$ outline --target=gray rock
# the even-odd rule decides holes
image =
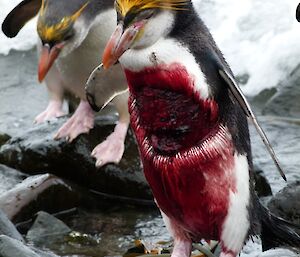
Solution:
[[[61,221],[53,216],[45,212],[41,211],[40,213],[39,211],[36,219],[33,225],[29,231],[28,232],[26,237],[28,241],[32,242],[33,243],[37,246],[45,246],[50,245],[59,241],[64,241],[65,236],[67,236],[71,231],[71,229]]]
[[[49,174],[43,174],[30,177],[26,179],[11,189],[0,195],[0,207],[10,220],[13,220],[14,222],[23,221],[31,218],[33,214],[40,210],[53,211],[61,211],[78,205],[79,201],[79,197],[77,191],[74,190],[61,179]],[[65,197],[61,197],[62,194]]]
[[[41,255],[39,255],[33,251],[33,250],[26,246],[21,242],[19,240],[13,239],[9,237],[4,235],[0,235],[0,256],[3,257],[41,257]]]
[[[276,194],[270,201],[268,205],[268,207],[271,211],[273,213],[276,215],[285,219],[292,222],[292,223],[300,225],[300,200],[299,202],[300,196],[300,181],[296,181],[288,185],[283,189]]]
[[[272,194],[272,190],[270,185],[264,173],[261,169],[257,168],[255,168],[254,176],[255,182],[255,190],[257,193],[259,197],[264,197],[273,195]]]
[[[275,115],[287,117],[300,117],[300,65],[289,75],[289,78],[281,83],[278,87],[278,91],[265,105],[263,112],[265,114]]]
[[[23,171],[30,174],[34,174],[41,171],[52,173],[85,186],[91,189],[105,193],[122,196],[144,199],[152,199],[152,195],[142,172],[139,156],[135,141],[130,131],[126,140],[125,153],[123,158],[119,165],[109,164],[100,169],[95,168],[95,161],[90,155],[92,150],[97,144],[101,142],[113,131],[115,118],[109,117],[98,117],[96,123],[95,128],[87,135],[82,135],[72,143],[68,143],[64,140],[54,141],[53,136],[58,129],[67,118],[63,118],[46,124],[39,125],[27,131],[19,137],[13,138],[0,148],[0,162]]]
[[[0,179],[1,183],[0,190],[0,195],[10,189],[23,180],[28,176],[21,172],[17,170],[11,168],[4,165],[0,164]]]
[[[81,256],[101,256],[97,251],[99,244],[98,238],[94,236],[73,231],[66,225],[62,221],[47,213],[43,212],[39,212],[37,217],[33,225],[28,232],[26,238],[28,242],[32,244],[36,247],[43,249],[50,249],[55,252],[61,255],[66,256],[77,254]]]
[[[5,134],[0,134],[0,146],[1,146],[7,142],[11,137],[7,134],[3,133]]]
[[[58,257],[58,256],[52,253],[33,248],[34,247],[29,247],[24,244],[20,241],[9,237],[5,235],[0,235],[0,256],[3,257]]]
[[[2,211],[0,208],[0,235],[5,235],[17,240],[22,241],[24,240],[21,234],[20,234],[12,223]]]

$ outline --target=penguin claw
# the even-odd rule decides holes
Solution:
[[[123,155],[124,151],[124,142],[122,139],[114,138],[108,138],[111,136],[115,137],[112,133],[107,139],[97,146],[95,148],[92,153],[92,157],[96,158],[96,167],[98,168],[104,165],[109,163],[113,163],[118,164],[120,161]]]
[[[99,160],[96,162],[96,166],[97,168],[102,166],[103,165],[103,161],[101,160]]]
[[[35,124],[39,124],[52,119],[60,117],[66,115],[66,114],[62,109],[62,105],[63,105],[62,101],[58,101],[50,100],[48,105],[46,109],[38,115],[35,118],[33,123]]]
[[[67,142],[71,142],[75,139],[81,134],[83,134],[87,133],[93,128],[94,124],[94,114],[88,103],[85,101],[81,101],[81,102],[77,109],[70,119],[66,121],[64,125],[60,128],[56,134],[55,133],[54,139],[59,140],[57,139],[65,138]]]
[[[113,132],[106,138],[107,139],[95,147],[91,154],[91,156],[95,158],[96,160],[96,167],[99,168],[105,165],[105,164],[112,163],[118,164],[122,158],[124,151],[125,148],[124,143],[126,137],[128,125],[128,123],[123,123],[119,122],[116,126],[114,132]]]

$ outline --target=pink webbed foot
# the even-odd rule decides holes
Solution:
[[[35,117],[34,122],[35,123],[39,124],[48,120],[49,120],[63,116],[66,114],[62,109],[62,105],[63,105],[62,101],[50,100],[48,105],[46,109],[41,113]]]
[[[100,167],[108,163],[114,163],[118,164],[120,161],[123,155],[124,151],[124,143],[126,136],[128,127],[128,123],[123,122],[119,122],[116,126],[113,132],[100,144],[96,146],[92,152],[92,158],[93,156],[96,160],[96,167]]]
[[[235,257],[238,255],[232,252],[221,252],[220,255],[220,257]]]
[[[179,240],[175,238],[174,242],[174,246],[173,251],[171,257],[190,257],[191,253],[192,245],[191,241],[187,240]]]
[[[72,116],[58,131],[54,137],[56,139],[65,138],[70,142],[72,142],[78,135],[82,134],[87,133],[93,128],[94,124],[94,113],[87,101],[82,100],[79,105],[75,112]]]

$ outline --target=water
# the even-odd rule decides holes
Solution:
[[[273,87],[288,77],[291,71],[297,66],[300,52],[300,26],[295,19],[295,10],[299,0],[205,0],[194,0],[197,5],[197,9],[210,29],[217,43],[223,52],[236,75],[240,76],[249,77],[242,89],[250,96],[256,95],[263,89]],[[0,98],[0,131],[11,131],[13,135],[30,126],[34,116],[46,106],[45,88],[36,85],[36,58],[34,52],[18,53],[11,50],[25,51],[33,48],[37,43],[36,20],[30,21],[15,39],[8,39],[0,32],[0,54],[9,56],[0,56],[0,65],[1,69],[0,84],[1,91]],[[111,217],[116,217],[106,222],[112,226],[101,234],[102,242],[99,251],[103,251],[103,255],[111,255],[122,254],[130,245],[134,239],[141,238],[151,241],[168,240],[169,236],[165,229],[162,221],[157,214],[149,214],[131,210],[128,217],[128,212],[120,210],[120,213],[103,213],[94,215],[88,214],[86,221],[94,222]],[[288,181],[300,180],[300,132],[299,125],[282,120],[261,116],[259,118],[271,141],[287,174]],[[254,163],[264,170],[272,186],[273,192],[278,191],[286,185],[281,179],[255,131],[251,128]],[[282,253],[281,250],[261,254],[260,242],[256,240],[253,242],[249,242],[240,256],[245,257],[293,256],[286,252]],[[0,23],[6,15],[20,0],[0,0]],[[2,184],[5,178],[1,178],[0,193],[7,189]],[[10,108],[10,103],[14,103],[14,112]],[[88,227],[84,222],[82,229]],[[19,68],[14,64],[19,63]]]
[[[234,0],[194,0],[200,3],[198,10],[210,29],[217,43],[225,55],[235,74],[240,76],[246,74],[250,76],[249,80],[243,88],[244,92],[249,95],[255,95],[263,89],[273,87],[286,78],[291,71],[298,65],[299,61],[300,46],[299,42],[300,38],[300,25],[295,18],[295,10],[300,1],[296,0],[244,0],[240,1]]]

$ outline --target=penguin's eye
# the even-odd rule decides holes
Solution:
[[[137,21],[149,19],[154,15],[155,11],[154,9],[146,9],[139,12],[138,11],[137,9],[133,9],[125,16],[124,21],[124,26],[127,27],[129,26],[133,23]]]
[[[137,14],[135,19],[140,20],[150,19],[154,14],[155,10],[153,9],[147,9],[145,10],[144,10]]]
[[[66,41],[70,40],[74,37],[74,33],[75,34],[73,30],[69,30],[68,33],[66,33],[64,37],[64,41]]]

